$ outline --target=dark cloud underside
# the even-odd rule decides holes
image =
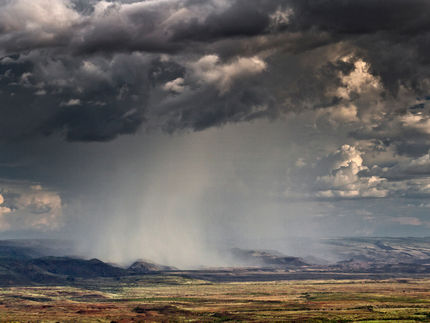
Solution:
[[[133,133],[140,127],[158,127],[172,131],[185,128],[200,130],[225,123],[277,116],[279,112],[331,106],[339,103],[340,98],[326,90],[339,84],[339,73],[348,73],[352,63],[333,60],[333,53],[340,52],[366,61],[372,74],[380,78],[384,90],[381,95],[396,96],[401,86],[410,89],[418,96],[426,95],[429,72],[428,50],[430,42],[428,16],[430,9],[429,1],[239,1],[131,1],[123,2],[41,0],[30,3],[23,1],[2,1],[0,18],[1,80],[2,139],[60,132],[69,140],[109,140],[121,134]],[[206,67],[206,75],[196,75],[193,63],[206,55],[217,55],[221,61]],[[266,68],[252,72],[252,66],[240,66],[237,62],[239,57],[258,57],[269,64]],[[183,77],[183,93],[162,92],[164,83]],[[297,65],[292,79],[284,62],[296,59]],[[208,79],[217,67],[228,79]]]
[[[248,235],[248,231],[262,236],[318,230],[322,228],[341,235],[339,223],[351,225],[351,233],[385,232],[385,228],[397,227],[396,232],[412,232],[415,226],[430,227],[430,222],[425,219],[430,191],[430,4],[428,0],[230,0],[148,0],[144,1],[54,0],[0,0],[0,230],[56,230],[61,227],[86,233],[89,244],[94,230],[104,245],[105,232],[112,230],[119,233],[109,246],[115,247],[123,236],[131,236],[130,244],[159,242],[153,254],[163,254],[165,246],[173,247],[175,259],[182,257],[181,251],[200,245],[197,236],[212,232],[222,238]],[[181,236],[180,243],[172,237]]]

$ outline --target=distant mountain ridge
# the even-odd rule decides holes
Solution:
[[[245,276],[248,269],[266,272],[280,272],[301,274],[293,277],[309,277],[315,273],[335,273],[342,274],[346,273],[371,274],[430,274],[430,238],[339,238],[322,240],[322,242],[338,260],[330,263],[319,257],[306,256],[302,257],[290,257],[273,250],[251,250],[234,248],[226,252],[226,256],[233,257],[240,266],[230,269],[237,273],[242,271]],[[170,266],[160,265],[147,260],[137,260],[126,268],[104,262],[98,259],[85,259],[62,255],[68,249],[63,246],[57,250],[50,246],[53,241],[11,240],[0,241],[0,286],[12,286],[61,284],[71,284],[76,280],[102,278],[110,278],[119,279],[126,276],[130,277],[151,274],[182,275],[192,277],[199,271],[182,271]],[[230,273],[229,269],[215,269],[217,275],[221,277],[223,272]],[[202,277],[209,277],[202,269]]]
[[[167,270],[171,269],[171,267],[154,264],[150,262],[138,261],[127,268],[123,268],[115,265],[106,263],[98,259],[83,259],[78,257],[66,256],[58,256],[63,252],[70,250],[62,246],[58,249],[48,247],[53,241],[45,240],[4,240],[0,242],[0,286],[26,285],[39,284],[66,284],[72,282],[77,278],[87,279],[103,277],[117,277],[148,273]]]
[[[249,250],[237,248],[233,248],[231,251],[232,255],[239,261],[246,265],[255,266],[280,267],[286,268],[287,267],[302,267],[308,265],[303,258],[286,256],[276,251],[268,250]]]

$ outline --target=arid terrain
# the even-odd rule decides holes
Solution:
[[[192,270],[183,270],[139,260],[126,267],[114,265],[98,260],[66,256],[63,250],[45,248],[42,241],[0,241],[0,322],[183,322],[252,321],[261,322],[430,322],[430,257],[429,239],[356,238],[352,239],[335,239],[323,241],[325,245],[330,246],[331,257],[338,260],[329,262],[314,256],[295,257],[287,256],[275,251],[234,249],[230,252],[244,265],[227,268],[204,268]]]
[[[126,280],[122,281],[103,280],[93,281],[94,286],[84,288],[65,286],[37,287],[10,287],[2,289],[0,295],[1,322],[135,322],[143,321],[164,322],[168,321],[213,322],[230,321],[305,322],[351,322],[355,321],[368,322],[428,322],[430,318],[430,279],[368,280],[332,280],[214,283],[166,276],[150,275],[141,280],[137,279],[132,283]]]

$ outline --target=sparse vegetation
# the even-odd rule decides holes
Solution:
[[[338,239],[327,241],[344,260],[331,264],[307,264],[299,258],[285,256],[273,251],[234,250],[244,262],[258,266],[191,270],[183,270],[154,264],[144,260],[137,261],[126,269],[94,259],[88,260],[63,256],[47,256],[41,247],[28,247],[29,243],[4,241],[0,243],[0,322],[147,322],[241,322],[430,322],[430,239],[370,239]]]
[[[130,278],[135,280],[133,284],[126,280],[122,282],[114,279],[94,279],[80,282],[82,286],[87,285],[92,289],[79,287],[79,279],[76,286],[26,287],[8,287],[0,290],[0,322],[131,322],[147,321],[158,322],[172,321],[205,322],[246,321],[291,322],[427,322],[430,318],[430,279],[387,280],[301,281],[211,283],[199,280],[185,279],[176,276],[156,275],[147,275]]]

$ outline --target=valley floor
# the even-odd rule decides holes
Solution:
[[[142,277],[77,281],[73,286],[29,287],[9,287],[0,289],[0,322],[137,322],[141,321],[158,322],[215,322],[219,321],[294,322],[430,322],[430,279],[349,280],[278,281],[266,282],[242,282],[214,283],[175,276],[147,275]]]

